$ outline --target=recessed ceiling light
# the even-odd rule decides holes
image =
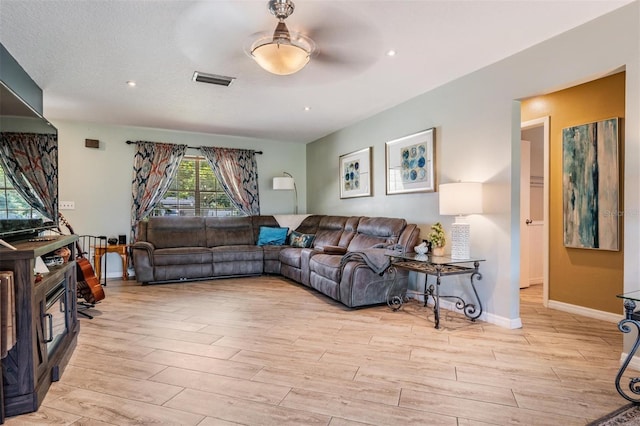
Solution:
[[[304,111],[310,111],[311,109],[311,107],[307,106],[305,106],[304,109]]]
[[[391,57],[395,56],[397,52],[395,50],[391,49],[386,52],[386,53],[387,56]]]
[[[131,80],[130,80],[126,82],[127,85],[131,87],[135,87],[136,86],[136,82]]]

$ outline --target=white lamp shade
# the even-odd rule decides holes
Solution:
[[[457,182],[439,185],[439,213],[442,215],[465,215],[482,213],[483,209],[482,183],[476,182]]]
[[[289,177],[274,177],[273,180],[273,189],[276,190],[295,190],[295,183],[293,178]]]

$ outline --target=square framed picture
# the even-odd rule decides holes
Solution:
[[[419,192],[435,192],[435,164],[434,149],[435,127],[414,134],[390,141],[386,143],[386,195]]]
[[[618,251],[619,247],[619,177],[620,173],[619,162],[619,122],[618,117],[566,128],[562,130],[563,167],[562,171],[564,247]]]
[[[339,166],[340,174],[339,178],[340,186],[340,198],[347,198],[371,196],[371,162],[372,148],[368,147],[361,150],[339,156]]]

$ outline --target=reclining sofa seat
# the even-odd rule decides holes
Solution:
[[[309,261],[310,281],[310,286],[349,307],[354,307],[385,303],[387,299],[387,291],[393,278],[386,270],[380,274],[374,272],[371,268],[361,261],[352,260],[343,264],[343,256],[338,254],[330,254],[321,253],[313,255]],[[419,240],[419,228],[413,224],[408,225],[404,219],[388,218],[372,218],[364,217],[359,220],[354,234],[348,239],[347,252],[360,252],[364,250],[377,250],[385,252],[389,246],[398,247],[403,251],[410,252]],[[402,270],[397,270],[398,278],[404,278],[409,272]]]
[[[134,244],[132,252],[137,281],[144,283],[158,281],[180,280],[197,276],[213,276],[212,254],[206,244],[206,235],[203,231],[205,226],[203,217],[157,217],[152,220],[140,222],[138,235],[139,241]]]
[[[284,276],[304,285],[310,286],[309,274],[309,261],[312,256],[322,251],[325,246],[338,246],[346,248],[350,240],[355,234],[355,229],[360,217],[335,216],[321,216],[313,215],[304,219],[297,231],[303,233],[307,233],[316,235],[310,248],[302,248],[288,247],[281,250],[280,255],[280,260],[281,266],[280,273]],[[315,230],[313,224],[316,223]]]
[[[253,236],[253,225],[250,217],[229,217],[225,218],[207,217],[205,221],[206,244],[212,252],[213,272],[213,277],[262,274],[263,270],[263,249],[257,246]]]

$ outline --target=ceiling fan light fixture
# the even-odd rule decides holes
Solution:
[[[314,47],[312,43],[299,43],[305,39],[298,37],[290,42],[284,42],[281,38],[278,42],[272,39],[265,43],[256,42],[251,50],[251,55],[256,62],[264,69],[269,72],[278,75],[288,75],[293,74],[301,70],[309,61]]]
[[[279,21],[273,33],[262,33],[251,45],[247,52],[264,70],[277,75],[289,75],[298,72],[309,62],[310,58],[315,51],[315,43],[308,37],[299,33],[289,31],[284,21],[294,11],[294,3],[290,0],[269,0],[269,10],[277,17]]]

